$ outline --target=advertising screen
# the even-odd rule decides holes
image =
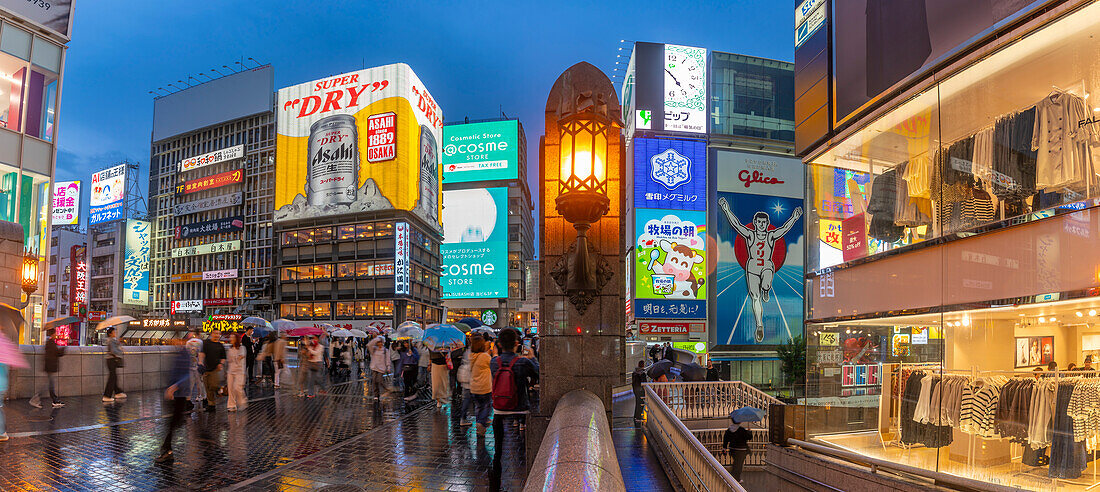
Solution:
[[[394,236],[395,240],[395,247],[394,278],[395,294],[400,295],[406,295],[411,292],[410,239],[411,230],[408,222],[396,222]]]
[[[68,182],[56,182],[54,186],[52,220],[52,225],[73,225],[79,223],[80,198],[80,181],[70,181]]]
[[[0,7],[28,20],[32,21],[52,31],[66,39],[70,39],[70,21],[73,4],[72,0],[29,1],[23,0],[0,0]]]
[[[150,222],[145,221],[128,219],[125,225],[125,255],[123,277],[123,286],[124,304],[146,306],[149,302],[149,294],[150,272],[149,268],[151,231]]]
[[[126,181],[126,163],[93,173],[91,183],[89,226],[120,219],[122,215]]]
[[[706,283],[705,222],[705,212],[644,209],[636,209],[635,281],[636,316],[640,318],[705,318]]]
[[[720,150],[715,152],[715,167],[718,177],[715,231],[717,243],[716,291],[717,341],[719,345],[775,345],[784,343],[802,330],[803,298],[803,167],[798,159]]]
[[[707,63],[706,48],[701,48],[673,45],[664,45],[664,130],[698,133],[707,133],[707,104],[706,97],[707,73]]]
[[[510,120],[445,126],[443,130],[443,178],[445,183],[455,183],[476,181],[517,179],[518,175],[519,143],[517,120]]]
[[[444,192],[444,241],[440,248],[442,271],[440,283],[441,299],[478,298],[504,298],[508,296],[508,189],[504,187],[483,189],[453,190]]]
[[[274,222],[282,222],[310,218],[389,210],[407,210],[439,228],[440,180],[439,144],[442,138],[443,113],[430,94],[408,65],[400,63],[352,72],[279,89],[276,109],[277,119],[275,205]]]
[[[678,140],[640,137],[634,139],[634,203],[636,208],[649,208],[675,210],[687,210],[706,211],[706,142],[699,140]]]

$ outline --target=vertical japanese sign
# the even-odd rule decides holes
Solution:
[[[80,181],[70,181],[68,182],[58,182],[54,184],[52,220],[52,225],[73,225],[79,223],[80,197]]]
[[[411,290],[410,267],[410,241],[409,236],[410,232],[408,223],[404,222],[396,222],[395,227],[395,266],[394,270],[395,286],[395,294],[400,295],[409,295]]]
[[[719,150],[714,153],[717,176],[716,236],[717,242],[716,299],[717,343],[721,345],[775,345],[784,343],[802,330],[804,289],[802,208],[803,204],[803,167],[798,159],[750,153]]]
[[[123,279],[123,286],[124,304],[146,306],[149,302],[149,288],[150,274],[149,270],[151,229],[149,221],[131,220],[126,221],[125,249],[126,255],[124,262]]]
[[[93,173],[91,183],[89,225],[94,225],[115,220],[121,218],[125,193],[127,164],[121,164],[110,168]]]
[[[442,267],[440,286],[442,299],[478,298],[508,298],[508,187],[494,188],[444,191],[444,242],[440,248]]]
[[[70,251],[70,264],[71,268],[70,277],[70,298],[72,303],[70,311],[70,315],[79,316],[86,312],[87,298],[87,276],[86,245],[73,245]]]

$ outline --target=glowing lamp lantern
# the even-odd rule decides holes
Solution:
[[[21,278],[22,289],[28,296],[37,290],[38,286],[38,279],[39,259],[36,255],[28,251],[24,254],[22,263]]]

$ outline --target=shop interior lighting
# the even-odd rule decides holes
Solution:
[[[1075,313],[1078,318],[1083,317],[1083,313],[1080,311],[1078,311]]]
[[[1046,321],[1045,317],[1039,317],[1038,319],[1039,323],[1045,323]]]
[[[1089,316],[1096,316],[1096,311],[1097,310],[1093,309],[1089,311]]]

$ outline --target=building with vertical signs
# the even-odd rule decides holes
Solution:
[[[274,204],[276,316],[292,320],[303,326],[327,323],[346,328],[393,327],[407,320],[430,324],[444,319],[440,301],[440,245],[442,237],[440,191],[440,142],[442,135],[442,111],[408,64],[397,63],[328,77],[283,88],[278,90],[276,110],[277,134]]]
[[[151,316],[191,320],[190,326],[197,327],[212,316],[251,315],[270,317],[273,313],[271,284],[273,244],[272,226],[275,134],[273,69],[269,64],[243,70],[154,99],[154,120],[150,153],[149,210],[152,229],[148,304]]]
[[[649,343],[680,342],[702,343],[725,377],[766,387],[778,381],[780,368],[775,348],[802,331],[802,261],[794,259],[801,235],[801,165],[793,156],[794,126],[793,63],[674,44],[634,42],[621,87],[627,147],[627,230],[634,238],[627,265],[627,320],[638,338]],[[751,224],[762,216],[783,233],[783,241],[764,241],[764,249],[749,250],[749,242],[758,243],[734,225]],[[731,207],[728,215],[721,204]]]

